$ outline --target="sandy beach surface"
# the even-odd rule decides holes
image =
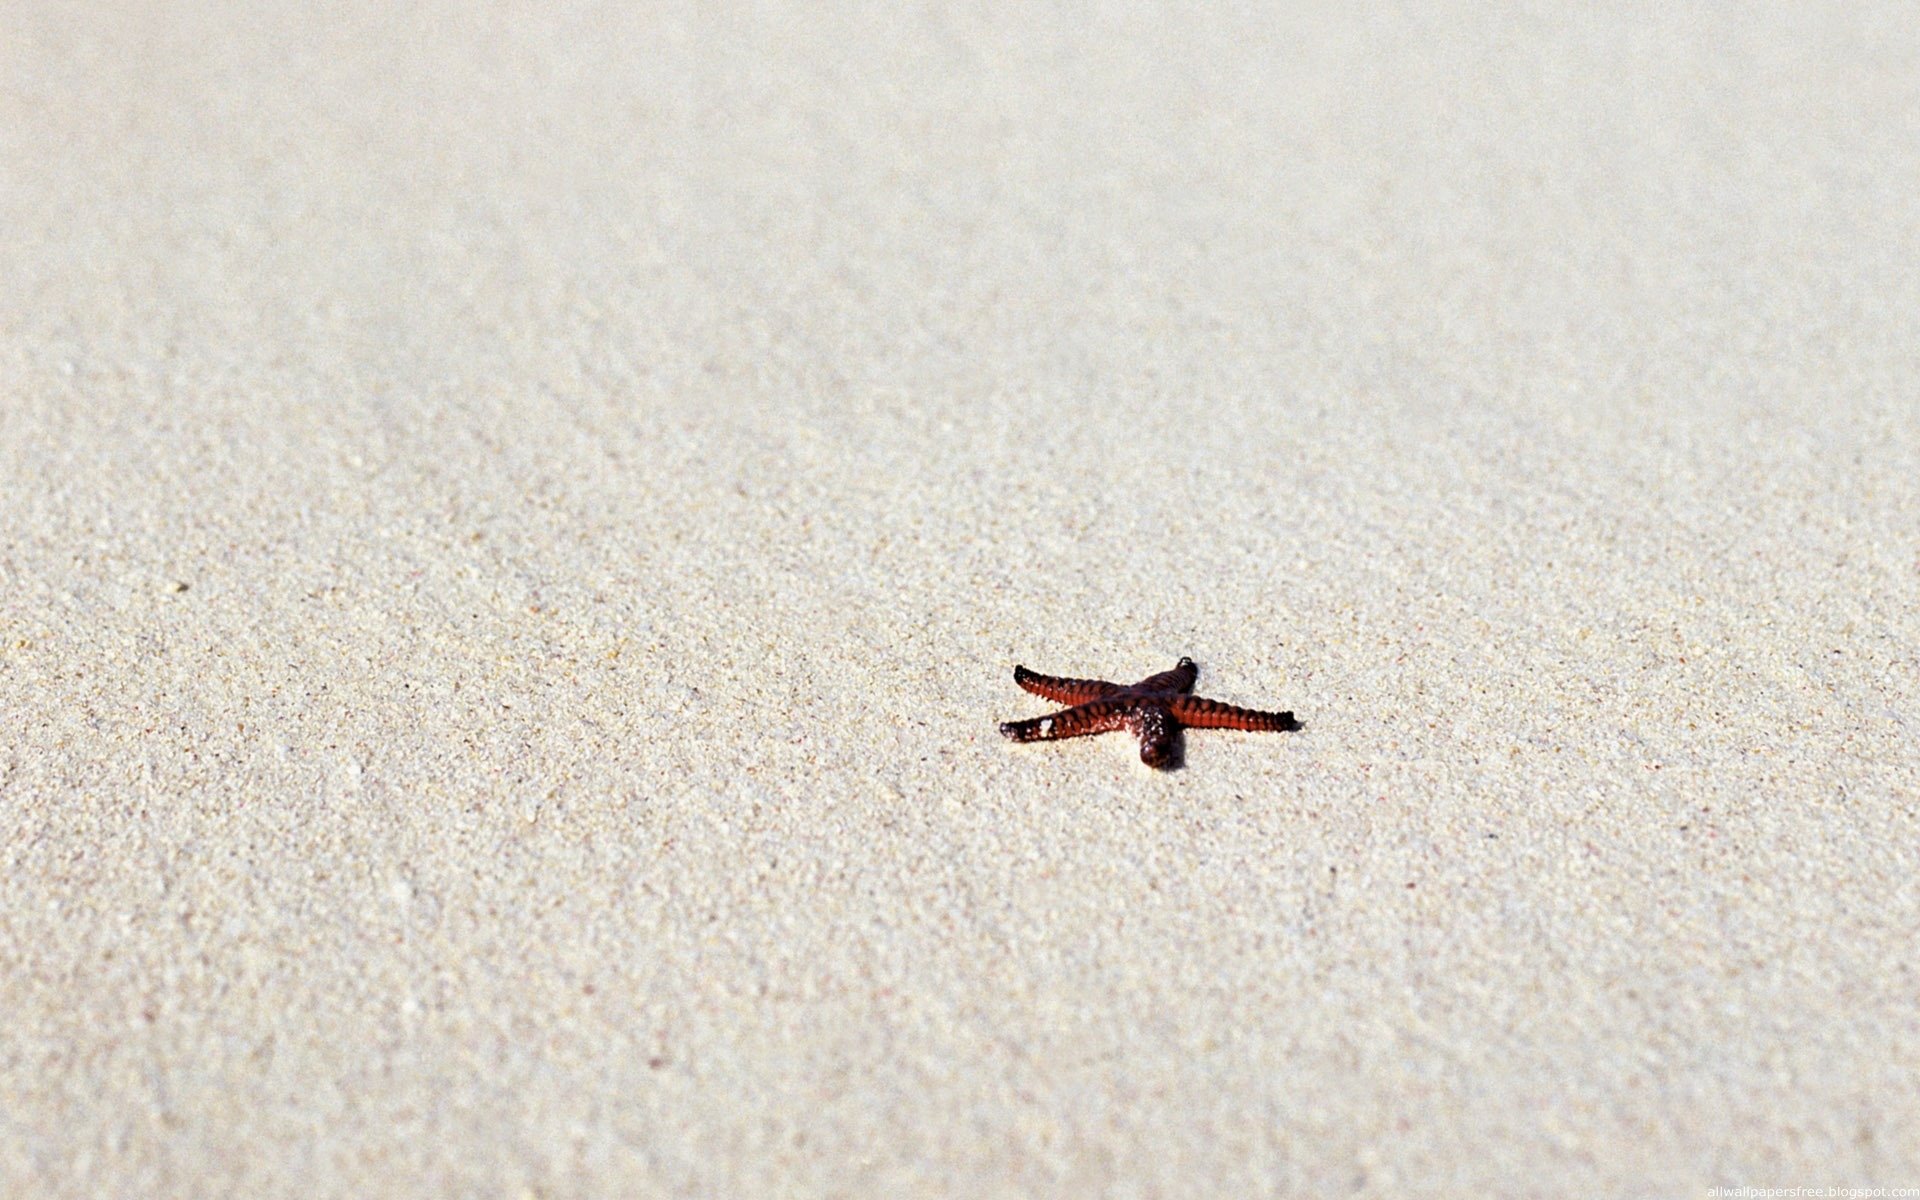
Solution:
[[[1137,1196],[1710,1196],[1719,1187],[1920,1187],[1920,26],[1908,4],[1209,7],[390,3],[18,3],[0,5],[0,1194],[10,1197]],[[1131,682],[1187,655],[1213,699],[1298,713],[1299,733],[1192,732],[1182,770],[1151,771],[1124,734],[1014,747],[995,725],[1052,710],[1013,685],[1012,666]]]

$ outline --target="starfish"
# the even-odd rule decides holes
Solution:
[[[1235,729],[1249,731],[1292,731],[1302,728],[1291,712],[1264,712],[1234,706],[1190,695],[1198,672],[1193,660],[1184,656],[1174,669],[1156,674],[1129,686],[1103,681],[1043,676],[1016,665],[1014,681],[1025,690],[1071,707],[1046,717],[1001,723],[1000,732],[1014,742],[1053,740],[1089,735],[1125,728],[1139,740],[1141,761],[1155,768],[1171,767],[1176,762],[1178,733],[1182,727]]]

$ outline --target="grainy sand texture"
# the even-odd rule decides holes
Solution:
[[[82,2],[0,2],[0,1195],[11,1197],[1709,1196],[1720,1187],[1920,1187],[1920,21],[1910,3],[1298,6]],[[1299,733],[1191,733],[1182,770],[1151,771],[1124,734],[1014,747],[995,725],[1052,711],[1013,685],[1012,666],[1132,682],[1187,655],[1213,699],[1298,713]]]

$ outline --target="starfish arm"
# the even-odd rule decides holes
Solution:
[[[1197,668],[1190,658],[1183,657],[1175,668],[1149,677],[1133,687],[1143,692],[1190,692],[1197,677]]]
[[[1126,725],[1138,740],[1141,760],[1154,768],[1165,768],[1174,765],[1178,753],[1177,748],[1179,726],[1167,707],[1155,704],[1142,704],[1132,708],[1127,715]]]
[[[1095,700],[1121,690],[1120,685],[1103,681],[1045,676],[1032,672],[1021,666],[1015,666],[1014,676],[1016,683],[1025,690],[1059,703],[1073,705]]]
[[[1095,700],[1042,718],[1002,723],[999,728],[1003,735],[1016,742],[1052,740],[1090,735],[1120,729],[1126,724],[1125,705]]]
[[[1237,707],[1198,697],[1183,695],[1172,700],[1170,706],[1174,715],[1183,726],[1201,728],[1217,728],[1250,731],[1294,731],[1301,727],[1292,712],[1267,712]]]

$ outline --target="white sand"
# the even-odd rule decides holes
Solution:
[[[1920,1185],[1920,28],[1909,5],[1644,6],[1614,18],[1457,5],[1309,22],[1107,11],[560,6],[58,5],[27,0],[0,14],[0,1193],[8,1196],[1701,1195],[1714,1186]],[[1214,698],[1299,712],[1300,734],[1192,734],[1184,771],[1152,773],[1123,736],[1014,748],[993,727],[1049,708],[1012,686],[1012,665],[1133,680],[1186,654]]]

